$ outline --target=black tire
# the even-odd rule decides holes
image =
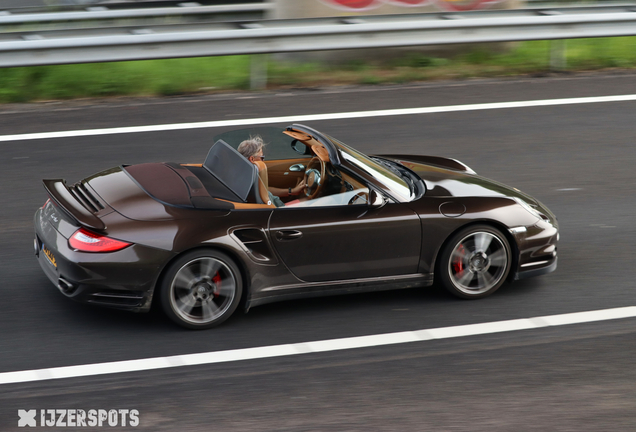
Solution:
[[[455,296],[466,299],[473,299],[482,298],[495,292],[505,281],[511,268],[512,258],[511,248],[505,236],[496,228],[486,225],[473,225],[458,232],[450,239],[442,251],[437,263],[436,271],[443,286]]]
[[[162,279],[160,286],[160,295],[162,307],[167,316],[176,323],[183,327],[191,329],[206,329],[219,325],[231,316],[236,309],[241,299],[243,283],[240,270],[234,261],[224,253],[214,250],[205,249],[193,251],[185,254],[171,264]]]

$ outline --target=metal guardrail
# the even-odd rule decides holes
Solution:
[[[7,1],[0,2],[0,13],[5,14],[45,13],[79,11],[86,10],[90,8],[101,8],[111,10],[126,10],[152,8],[178,8],[185,4],[198,4],[203,6],[216,5],[236,5],[248,3],[266,3],[270,0],[42,0],[14,0],[7,5]],[[600,1],[613,1],[611,0],[597,0]]]
[[[50,12],[50,8],[40,8],[12,9],[0,10],[0,33],[30,30],[68,30],[79,28],[99,27],[103,28],[121,26],[123,22],[129,24],[140,23],[155,23],[206,22],[240,20],[260,20],[264,18],[266,13],[273,9],[273,4],[263,1],[253,0],[249,1],[220,4],[202,4],[198,2],[153,2],[154,8],[139,8],[138,3],[136,9],[125,8],[125,3],[91,6],[83,8],[73,8],[63,11]]]
[[[159,18],[190,16],[195,16],[203,17],[214,14],[240,13],[255,12],[262,13],[271,9],[273,5],[266,3],[228,4],[222,5],[198,5],[182,1],[181,6],[144,9],[118,9],[112,10],[102,6],[89,7],[84,10],[61,12],[29,13],[16,14],[12,13],[0,14],[0,26],[34,24],[41,24],[61,22],[67,26],[75,22],[99,21],[104,22],[124,19]]]
[[[441,13],[290,20],[269,20],[165,25],[96,27],[92,28],[0,33],[0,67],[188,57],[370,48],[535,40],[580,38],[636,35],[636,4],[625,5],[465,12],[457,13]],[[0,17],[0,27],[8,16]]]

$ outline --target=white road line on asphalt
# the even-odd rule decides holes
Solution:
[[[0,142],[21,141],[43,139],[95,136],[132,133],[168,131],[209,128],[241,126],[265,124],[305,122],[328,120],[334,120],[409,115],[501,109],[552,106],[631,101],[636,100],[636,94],[625,95],[538,100],[460,105],[364,111],[287,116],[228,120],[141,126],[51,132],[6,135],[0,135]]]
[[[83,377],[129,372],[144,371],[186,366],[203,365],[314,353],[391,345],[440,339],[480,335],[567,325],[636,317],[636,306],[618,308],[493,322],[381,334],[309,342],[258,347],[192,354],[82,365],[0,373],[0,384],[23,383],[57,379]]]

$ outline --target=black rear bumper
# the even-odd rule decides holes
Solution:
[[[71,249],[66,238],[58,231],[45,221],[39,219],[40,209],[35,216],[35,233],[34,250],[41,268],[57,289],[67,297],[78,302],[137,312],[147,312],[150,308],[155,286],[163,266],[173,256],[170,252],[135,244],[119,251],[106,253],[93,253],[79,252]],[[49,250],[55,264],[44,253],[43,246]]]

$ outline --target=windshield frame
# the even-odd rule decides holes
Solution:
[[[384,186],[397,201],[404,202],[411,202],[417,197],[417,193],[414,193],[408,183],[401,175],[385,167],[372,159],[368,156],[340,141],[330,136],[325,134],[325,136],[338,150],[342,156],[342,160],[362,171],[371,177],[377,182]]]

